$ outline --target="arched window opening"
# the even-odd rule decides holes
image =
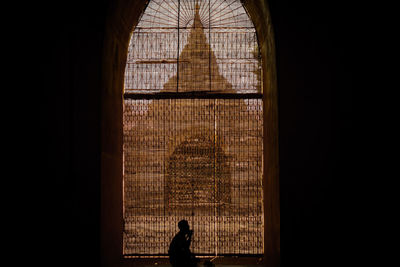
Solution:
[[[123,251],[125,256],[158,256],[167,255],[169,243],[176,232],[178,220],[186,219],[195,231],[191,249],[198,255],[260,255],[264,252],[263,170],[263,109],[261,71],[261,60],[255,28],[240,0],[150,0],[131,37],[125,73],[124,94],[124,142],[123,146],[124,160],[123,188],[124,222]]]

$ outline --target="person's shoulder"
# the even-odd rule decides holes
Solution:
[[[180,234],[178,233],[176,234],[175,235],[172,240],[172,242],[175,241],[180,238]]]

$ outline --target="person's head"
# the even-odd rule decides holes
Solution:
[[[182,220],[178,222],[178,228],[179,228],[181,232],[185,233],[189,232],[189,226],[188,221],[184,220]]]

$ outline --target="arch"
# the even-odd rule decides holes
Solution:
[[[121,165],[122,145],[122,94],[124,71],[131,29],[131,25],[136,25],[141,13],[145,7],[147,1],[133,1],[134,3],[117,2],[108,17],[107,34],[110,38],[105,38],[104,53],[104,59],[114,58],[114,62],[105,62],[103,72],[112,72],[104,82],[103,92],[102,96],[111,100],[104,102],[102,107],[103,119],[102,187],[111,186],[114,190],[102,190],[102,216],[117,218],[113,223],[102,219],[102,245],[106,242],[112,242],[116,244],[114,252],[108,249],[103,251],[103,262],[107,262],[111,266],[118,266],[121,262],[122,226],[117,219],[122,217],[122,209],[115,209],[118,203],[122,204],[122,186]],[[265,252],[261,261],[275,267],[279,264],[279,198],[277,120],[277,99],[273,36],[271,23],[266,3],[261,1],[243,1],[245,6],[257,30],[262,58],[262,75],[264,122],[264,175],[263,182],[264,186],[265,232]],[[110,144],[110,138],[115,142]]]
[[[167,164],[165,190],[165,203],[167,203],[167,215],[173,214],[180,210],[184,210],[184,214],[178,214],[187,217],[193,216],[192,213],[203,213],[216,205],[220,208],[231,203],[231,178],[230,169],[227,163],[226,155],[219,145],[215,146],[214,140],[203,135],[195,135],[188,137],[176,147],[171,155],[167,158]],[[216,165],[213,158],[208,157],[207,153],[201,153],[204,151],[213,151],[217,156],[215,157]],[[215,186],[214,174],[219,182]],[[191,191],[195,192],[192,194],[186,194]],[[216,190],[213,189],[217,186]]]

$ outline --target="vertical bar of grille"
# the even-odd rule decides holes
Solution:
[[[210,0],[208,2],[208,15],[209,19],[208,21],[209,39],[209,58],[209,91],[213,90],[212,89],[212,82],[211,65],[211,43],[212,45],[211,36],[211,11]]]
[[[216,99],[213,100],[209,99],[209,106],[212,106],[213,110],[213,123],[210,128],[213,130],[213,146],[214,164],[213,168],[214,172],[213,171],[214,181],[214,200],[213,198],[214,204],[213,202],[214,208],[214,240],[215,254],[217,257],[218,253],[218,239],[217,228],[218,220],[217,203],[219,195],[218,193],[219,189],[218,187],[217,189],[217,169],[216,171],[217,165],[217,147],[216,143],[217,135],[217,123],[215,111],[216,105]],[[210,87],[211,85],[211,75],[210,77]],[[211,113],[210,111],[210,115],[211,117]]]
[[[177,18],[178,16],[177,23],[177,39],[178,37],[177,46],[177,61],[176,84],[176,92],[179,92],[179,66],[180,46],[180,12],[180,0],[178,0],[178,9]]]
[[[240,152],[238,144],[238,140],[237,131],[238,126],[237,113],[235,115],[233,112],[233,119],[234,123],[233,134],[235,153],[235,172],[234,174],[235,176],[238,189],[236,197],[237,197],[236,201],[237,209],[239,216],[241,212],[240,207],[241,209],[241,184],[239,168],[238,167],[240,163]],[[240,217],[236,215],[235,217],[236,221],[235,230],[238,234],[236,238],[236,241],[237,245],[235,248],[235,254],[239,254],[240,250]],[[238,99],[234,99],[233,102],[234,110],[236,110],[237,103]]]

